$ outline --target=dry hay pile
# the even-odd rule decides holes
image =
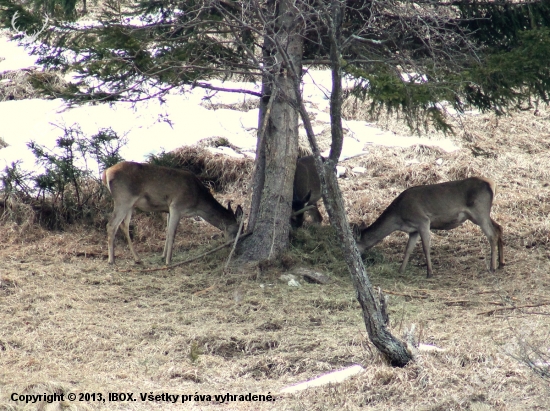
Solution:
[[[67,84],[61,75],[57,73],[49,71],[42,71],[32,68],[1,72],[0,74],[0,101],[17,100],[42,97],[41,89],[45,89],[52,93],[56,92],[60,93],[66,88]]]
[[[259,98],[251,95],[244,94],[242,102],[236,103],[213,103],[210,99],[206,98],[201,102],[201,105],[210,110],[226,109],[244,112],[247,112],[251,110],[259,108]]]
[[[253,160],[249,158],[235,158],[212,153],[205,148],[200,146],[185,146],[172,152],[175,165],[180,168],[190,171],[197,175],[204,183],[212,186],[217,191],[241,190],[241,193],[246,191],[253,170],[254,164]]]

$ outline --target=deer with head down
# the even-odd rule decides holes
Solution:
[[[322,197],[320,178],[316,169],[313,156],[307,156],[297,159],[296,168],[293,190],[293,196],[292,209],[294,213],[310,205],[314,207],[309,211],[314,222],[321,223],[323,219],[317,207],[317,203]],[[291,224],[294,228],[298,228],[302,226],[304,221],[304,213],[292,216]]]
[[[495,184],[492,180],[481,177],[474,177],[465,179],[437,184],[412,187],[402,192],[386,209],[374,223],[360,232],[360,238],[357,243],[360,252],[370,249],[388,235],[398,230],[408,233],[409,237],[404,256],[399,272],[403,272],[408,262],[411,253],[419,238],[421,238],[427,265],[427,277],[431,277],[433,273],[430,255],[430,229],[441,230],[449,230],[457,227],[468,220],[479,226],[487,237],[491,248],[490,270],[495,271],[497,264],[497,247],[499,268],[504,267],[502,228],[490,216],[493,198],[496,192]]]
[[[168,218],[166,240],[163,255],[167,265],[171,262],[174,239],[177,227],[181,218],[197,216],[201,217],[209,223],[224,231],[230,239],[236,236],[243,212],[239,205],[234,213],[229,204],[227,209],[221,205],[199,179],[191,172],[171,168],[125,161],[117,164],[105,170],[102,176],[103,183],[110,191],[114,201],[114,208],[112,216],[107,225],[109,263],[113,264],[115,259],[114,248],[115,235],[121,223],[131,252],[136,262],[141,262],[133,247],[129,232],[129,227],[133,209],[137,208],[143,211],[156,212],[169,212]]]

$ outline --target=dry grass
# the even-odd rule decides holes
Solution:
[[[60,74],[53,72],[47,72],[32,68],[26,69],[7,71],[0,73],[0,101],[17,100],[32,98],[40,98],[42,95],[39,89],[45,88],[53,92],[57,92],[61,93],[66,87],[67,83]]]
[[[177,166],[192,172],[198,176],[206,184],[218,191],[231,191],[243,195],[246,191],[254,166],[254,161],[249,158],[238,159],[212,153],[202,146],[196,146],[190,147],[186,146],[174,151],[174,160],[177,164]],[[221,139],[217,139],[219,145],[231,146],[226,140]],[[217,146],[215,142],[211,141],[203,142],[204,145]]]
[[[507,266],[495,274],[487,271],[489,245],[478,227],[468,223],[454,230],[433,235],[434,278],[426,280],[423,254],[418,246],[404,275],[397,274],[406,240],[403,234],[393,234],[372,250],[366,259],[372,282],[388,292],[392,333],[399,336],[414,323],[419,341],[445,348],[447,352],[424,353],[405,369],[390,368],[367,340],[360,309],[342,261],[338,258],[327,227],[309,229],[296,235],[295,247],[279,264],[261,269],[241,267],[222,272],[228,250],[171,271],[140,273],[121,237],[117,242],[117,268],[106,264],[106,240],[104,230],[74,227],[62,233],[47,232],[33,225],[18,226],[3,221],[3,240],[0,246],[0,309],[4,317],[0,335],[0,409],[103,409],[354,410],[546,410],[550,401],[550,387],[507,353],[517,354],[522,338],[549,350],[550,306],[489,311],[550,301],[549,224],[548,150],[550,113],[542,111],[500,119],[484,116],[468,117],[456,137],[466,148],[451,154],[424,147],[406,149],[372,148],[369,155],[355,159],[347,166],[364,165],[368,172],[341,181],[351,221],[370,223],[405,187],[481,174],[496,179],[498,186],[492,217],[504,227]],[[363,365],[367,371],[339,385],[310,389],[297,394],[276,397],[276,402],[233,402],[222,405],[211,401],[172,405],[161,402],[102,403],[78,402],[25,407],[8,399],[12,393],[130,392],[184,394],[276,394],[282,387],[355,363]],[[144,268],[160,265],[165,218],[140,214],[135,219],[135,245],[144,260]],[[219,231],[203,222],[189,219],[182,221],[177,238],[175,257],[182,260],[222,242]],[[333,279],[329,285],[306,284],[294,289],[277,278],[283,271],[314,262]],[[216,196],[220,201],[248,201],[238,187]]]

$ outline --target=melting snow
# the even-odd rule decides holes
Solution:
[[[127,160],[144,161],[147,155],[175,149],[184,145],[192,145],[203,139],[213,137],[223,137],[245,154],[253,156],[256,146],[256,131],[258,123],[258,110],[240,111],[227,108],[211,110],[207,109],[208,102],[225,107],[241,104],[254,97],[237,93],[214,92],[196,87],[184,94],[171,94],[166,96],[162,105],[157,99],[135,104],[124,103],[85,105],[68,109],[63,100],[46,100],[34,99],[0,102],[0,137],[10,145],[0,150],[0,170],[17,160],[22,160],[24,170],[36,169],[33,156],[26,144],[31,140],[52,149],[57,139],[63,135],[62,128],[78,125],[85,135],[92,135],[104,128],[111,128],[120,136],[125,136],[129,142],[121,151],[122,156]],[[440,147],[448,152],[459,148],[449,140],[439,140],[397,135],[380,129],[367,122],[359,121],[345,121],[344,126],[349,132],[345,138],[341,160],[364,153],[367,145],[406,146],[421,144]],[[330,72],[326,71],[310,71],[304,78],[303,92],[309,110],[316,115],[316,133],[330,127],[330,118],[328,113],[330,82]],[[34,66],[35,59],[29,56],[23,47],[19,47],[0,32],[0,60],[0,72]],[[256,83],[218,82],[216,86],[228,88],[239,88],[258,92],[260,88]],[[230,155],[239,155],[226,147],[212,150]]]

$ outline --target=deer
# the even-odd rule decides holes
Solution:
[[[320,179],[316,168],[313,156],[307,156],[297,159],[296,168],[293,190],[293,197],[292,208],[293,212],[299,211],[309,205],[314,206],[310,211],[314,222],[321,223],[323,219],[317,207],[317,203],[322,196]],[[304,213],[292,216],[291,223],[292,227],[297,228],[302,227],[304,220]]]
[[[135,262],[139,264],[141,261],[134,249],[129,231],[129,227],[132,214],[134,208],[150,212],[168,212],[168,217],[165,246],[162,257],[165,258],[166,266],[171,263],[174,239],[177,227],[182,217],[190,217],[199,216],[212,225],[224,231],[225,235],[231,239],[235,239],[243,213],[240,205],[234,212],[229,204],[227,209],[215,199],[208,188],[202,183],[196,175],[188,171],[142,163],[123,161],[105,170],[102,175],[102,182],[110,192],[114,201],[114,207],[112,215],[107,224],[108,244],[108,264],[114,264],[115,260],[114,246],[115,234],[123,221],[123,230]]]
[[[503,252],[502,227],[490,217],[493,199],[496,193],[496,186],[493,180],[481,177],[472,177],[466,179],[435,184],[412,187],[402,192],[383,212],[375,222],[366,228],[360,230],[360,237],[357,242],[358,248],[361,253],[371,248],[387,236],[397,230],[408,233],[409,237],[403,261],[398,272],[403,273],[407,265],[411,253],[419,238],[421,238],[427,265],[427,278],[432,277],[433,272],[430,254],[430,229],[439,230],[450,230],[456,228],[468,220],[479,226],[489,240],[491,251],[490,271],[494,273],[497,263],[497,246],[498,250],[499,269],[504,267],[504,256]]]

